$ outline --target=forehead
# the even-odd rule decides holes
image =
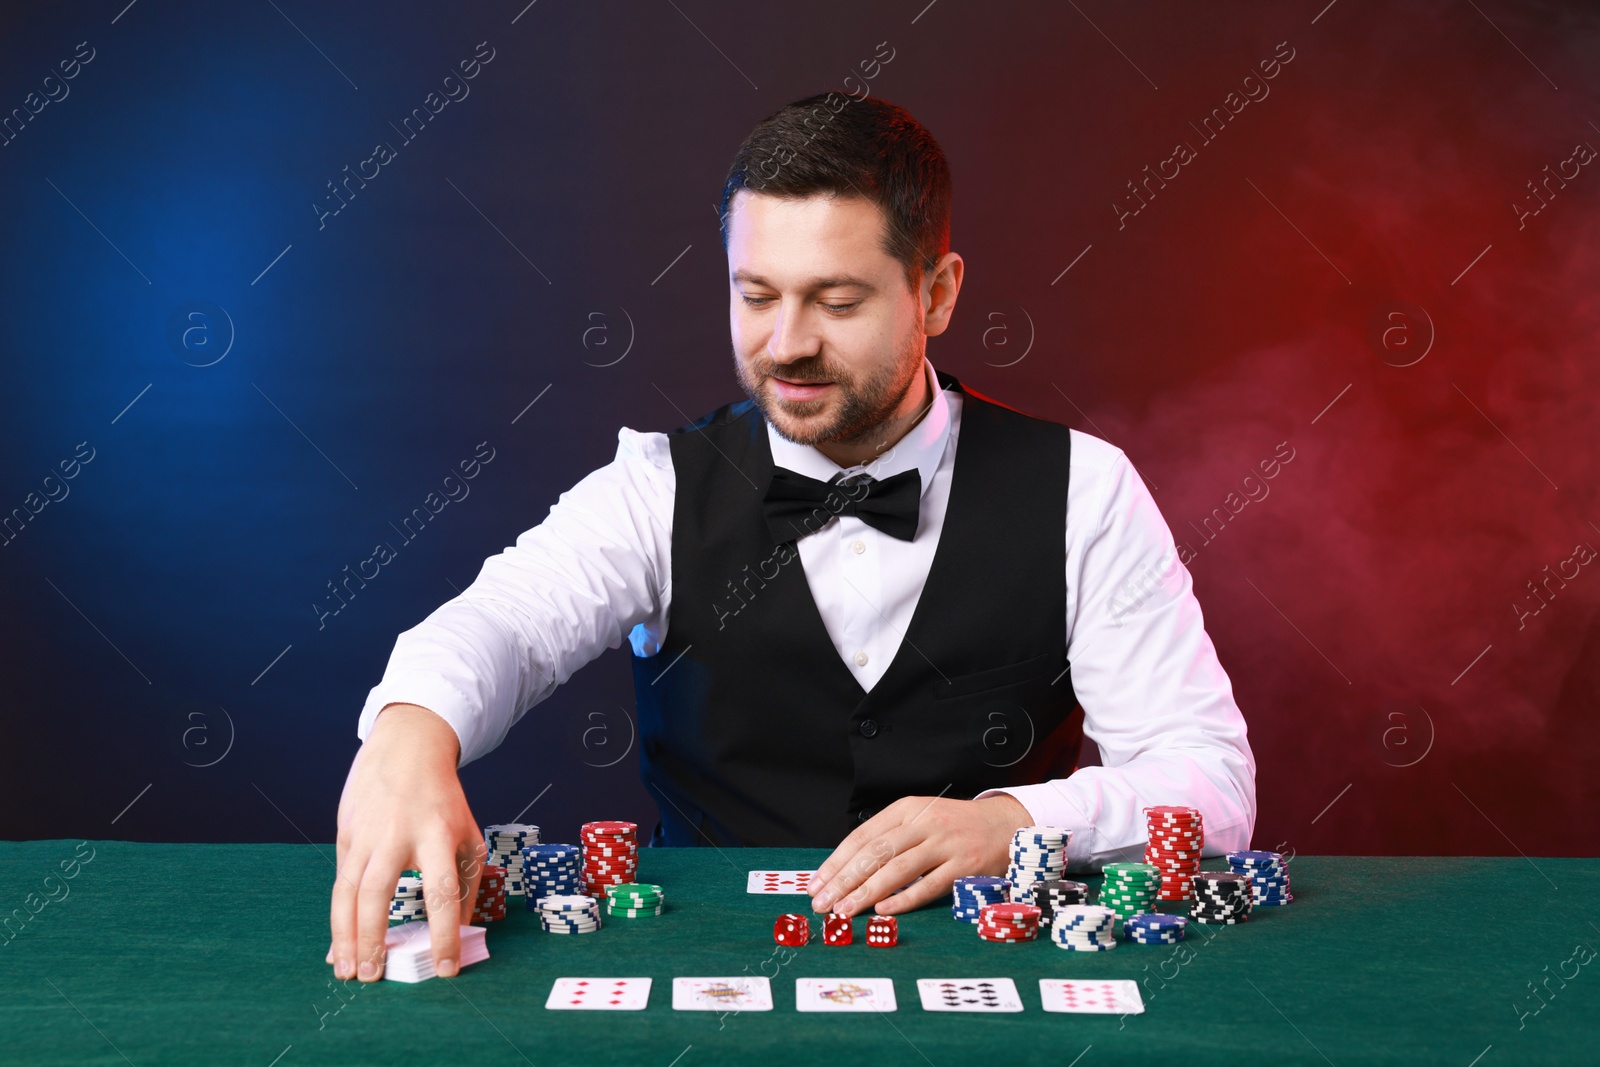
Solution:
[[[774,284],[842,274],[882,276],[899,270],[899,263],[883,249],[884,217],[877,205],[862,197],[839,197],[821,194],[800,199],[782,198],[740,189],[730,203],[728,225],[728,253],[730,270],[760,277]]]

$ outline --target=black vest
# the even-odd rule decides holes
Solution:
[[[1040,782],[1072,771],[1082,729],[1065,657],[1065,529],[1069,468],[1069,430],[981,397],[941,371],[939,385],[964,397],[947,513],[927,581],[893,661],[873,689],[865,692],[839,657],[811,596],[795,542],[773,545],[761,504],[774,467],[764,417],[750,400],[728,405],[668,434],[675,479],[669,631],[658,655],[633,658],[644,784],[661,808],[653,844],[833,847],[859,822],[903,795],[969,798],[985,788]]]

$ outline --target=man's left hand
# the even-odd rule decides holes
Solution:
[[[854,915],[874,905],[877,914],[892,915],[916,909],[949,893],[955,877],[1005,873],[1009,859],[1009,844],[1016,829],[1034,822],[1024,805],[1006,793],[989,797],[968,801],[930,797],[906,797],[890,805],[854,830],[834,851],[814,876],[810,887],[815,911]]]

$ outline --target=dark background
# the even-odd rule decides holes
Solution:
[[[397,635],[463,587],[571,484],[613,456],[618,426],[663,431],[738,395],[728,350],[726,273],[714,207],[732,153],[751,125],[787,101],[843,84],[885,41],[894,52],[869,89],[912,110],[943,144],[955,176],[952,244],[968,265],[954,328],[929,346],[932,362],[995,398],[1111,440],[1140,469],[1180,542],[1260,764],[1257,845],[1323,853],[1595,853],[1600,565],[1532,599],[1528,585],[1600,538],[1595,451],[1598,167],[1583,165],[1534,217],[1529,184],[1599,139],[1597,19],[1588,5],[1505,2],[1240,4],[734,3],[713,0],[317,5],[291,0],[218,5],[115,1],[6,9],[0,41],[0,112],[10,114],[86,41],[94,57],[0,148],[0,516],[66,490],[0,545],[5,703],[0,751],[0,837],[330,841],[358,712]],[[576,677],[463,776],[481,822],[523,817],[568,840],[583,818],[655,819],[636,776],[626,644]],[[314,605],[484,440],[496,457],[345,609],[319,623]],[[495,57],[409,144],[393,128],[483,42]],[[1193,128],[1283,43],[1294,58],[1209,142]],[[1198,154],[1133,217],[1127,185],[1181,141]],[[397,154],[336,216],[326,187],[381,141]],[[1295,457],[1242,509],[1242,479],[1286,442]],[[94,456],[70,481],[44,481],[83,441]],[[186,345],[170,327],[197,302],[214,305]],[[1216,507],[1229,521],[1208,541],[1199,528]]]

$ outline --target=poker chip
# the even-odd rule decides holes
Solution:
[[[586,892],[596,897],[604,896],[608,887],[632,882],[637,872],[638,858],[637,825],[631,822],[607,820],[586,822],[580,828],[580,839],[582,843],[582,876]]]
[[[1013,893],[1013,898],[1040,908],[1039,924],[1043,927],[1050,927],[1055,908],[1088,903],[1088,886],[1081,882],[1058,879],[1046,879],[1034,883],[1020,895]]]
[[[584,894],[552,894],[539,899],[537,907],[542,927],[546,932],[561,934],[579,934],[593,932],[601,928],[599,903],[592,897]]]
[[[985,906],[981,909],[976,931],[980,939],[993,942],[1014,942],[1035,940],[1038,934],[1040,910],[1037,906],[1016,902],[1004,902]]]
[[[506,873],[506,890],[508,896],[521,896],[524,892],[521,850],[527,846],[540,843],[540,829],[537,825],[515,823],[511,824],[494,824],[484,827],[484,837],[488,852],[486,864],[504,869]]]
[[[1154,913],[1146,913],[1126,917],[1123,922],[1123,935],[1128,942],[1143,944],[1173,944],[1183,939],[1188,920],[1185,916]]]
[[[1192,895],[1191,876],[1199,871],[1204,840],[1203,818],[1198,809],[1184,806],[1161,805],[1145,808],[1147,835],[1145,863],[1157,867],[1162,877],[1157,896],[1161,900],[1174,901],[1189,900]]]
[[[1011,885],[1008,879],[990,876],[968,876],[954,879],[952,887],[952,915],[956,920],[972,923],[978,922],[981,909],[987,905],[1008,902]]]
[[[540,901],[547,896],[573,896],[584,892],[581,868],[581,851],[577,845],[557,843],[526,845],[521,851],[521,870],[526,910],[539,911]]]
[[[777,944],[793,947],[798,947],[806,945],[810,938],[809,919],[805,914],[791,913],[778,916],[774,923],[774,939]]]
[[[1158,896],[1163,886],[1163,873],[1157,866],[1146,863],[1108,863],[1103,866],[1104,879],[1097,902],[1113,910],[1123,919],[1139,913],[1154,911]]]
[[[1051,938],[1058,947],[1071,951],[1108,951],[1117,947],[1114,932],[1117,915],[1112,909],[1096,905],[1069,905],[1056,910],[1051,928]]]
[[[617,917],[637,918],[661,915],[664,905],[664,892],[659,885],[628,883],[619,883],[605,888],[606,913]]]
[[[1201,923],[1214,924],[1233,924],[1248,921],[1253,904],[1254,891],[1250,877],[1233,871],[1202,871],[1192,877],[1193,901],[1190,907],[1190,918]]]
[[[1287,861],[1278,852],[1245,850],[1228,853],[1226,857],[1233,871],[1249,879],[1252,892],[1252,906],[1276,906],[1289,904],[1294,898],[1290,891]]]
[[[470,922],[473,925],[502,920],[506,917],[507,899],[507,880],[504,868],[491,865],[484,868],[480,876],[477,896],[475,900]]]
[[[853,940],[853,927],[850,917],[837,913],[830,913],[824,917],[824,923],[823,944],[833,946],[842,946],[851,944]]]
[[[1010,864],[1006,878],[1011,884],[1010,900],[1027,900],[1034,886],[1046,880],[1060,880],[1066,869],[1068,844],[1071,838],[1071,831],[1064,828],[1043,826],[1025,826],[1014,832],[1010,848]]]
[[[390,902],[388,914],[390,922],[405,922],[427,918],[422,880],[418,872],[408,870],[398,878],[396,888]]]
[[[873,915],[867,920],[866,944],[873,947],[895,947],[898,943],[898,919],[894,916]]]

